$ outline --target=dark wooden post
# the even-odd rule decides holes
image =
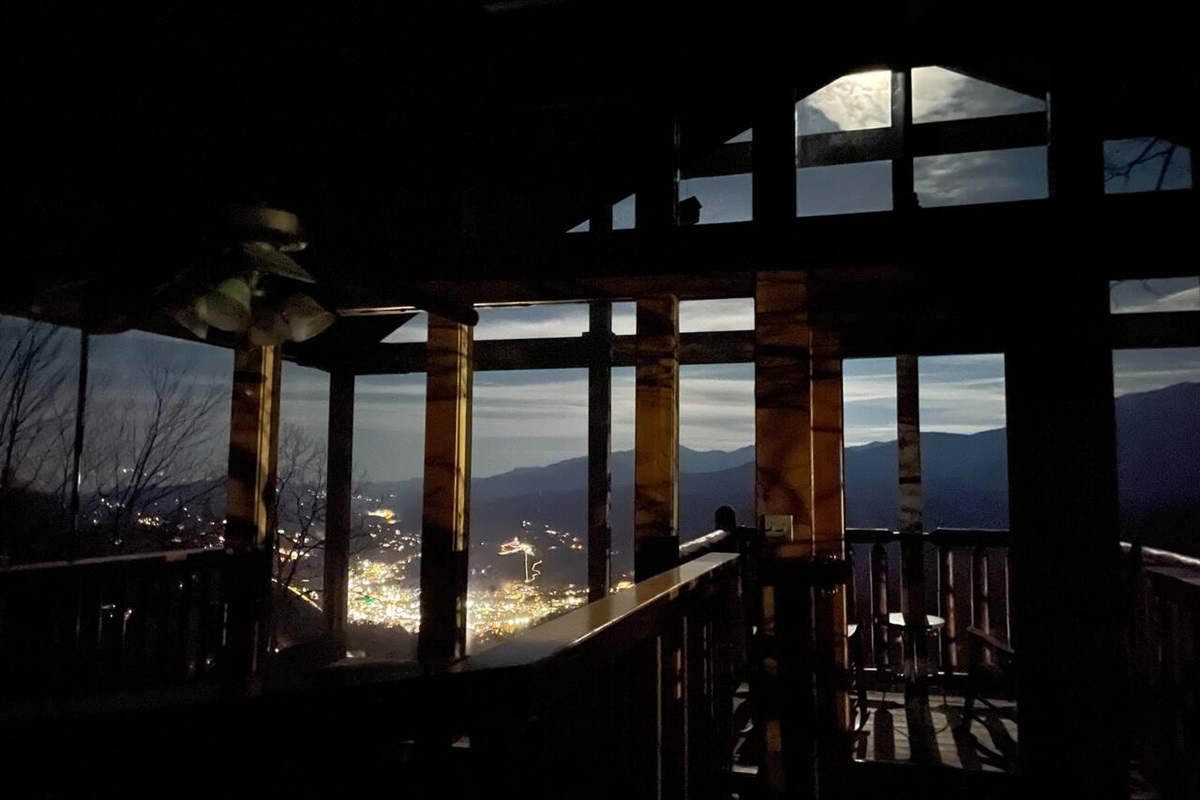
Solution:
[[[1108,800],[1128,797],[1128,746],[1121,623],[1123,619],[1117,508],[1112,349],[1108,338],[1109,292],[1105,276],[1065,269],[1105,234],[1095,230],[1093,213],[1103,199],[1103,139],[1095,67],[1085,48],[1068,53],[1052,69],[1049,102],[1051,204],[1061,221],[1041,253],[1030,253],[1046,265],[1021,311],[1022,326],[1006,353],[1006,398],[1013,582],[1012,604],[1020,694],[1021,775],[1028,789],[1048,783],[1070,787],[1077,796]]]
[[[279,406],[282,361],[277,347],[242,347],[234,351],[234,370],[232,392],[225,543],[228,550],[240,555],[231,587],[226,630],[227,678],[237,683],[256,680],[263,666],[269,639],[269,615],[274,534],[275,486],[278,450]]]
[[[418,654],[423,663],[440,666],[466,655],[466,606],[469,542],[469,507],[473,329],[431,314],[428,323],[424,494],[423,503],[421,560],[421,625],[418,638]]]
[[[635,577],[639,582],[678,564],[678,443],[679,355],[678,300],[674,297],[662,297],[637,301],[637,350],[635,416]]]
[[[612,395],[611,363],[612,353],[612,303],[600,301],[591,303],[588,335],[590,342],[588,443],[588,574],[589,602],[594,602],[607,596],[610,587],[611,541],[611,441]],[[609,227],[611,227],[611,207],[609,207]]]
[[[340,370],[330,373],[330,397],[328,418],[326,526],[324,556],[323,608],[328,632],[340,650],[345,650],[348,598],[348,579],[350,555],[350,533],[352,526],[352,464],[355,375],[347,371]]]

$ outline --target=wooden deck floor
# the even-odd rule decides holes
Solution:
[[[1018,735],[1015,704],[1007,701],[993,701],[991,706],[976,702],[969,728],[961,728],[963,698],[931,687],[927,703],[915,697],[906,703],[904,691],[898,687],[891,692],[868,692],[869,719],[857,743],[856,759],[864,761],[921,763],[946,766],[971,771],[1011,772],[1015,769]]]

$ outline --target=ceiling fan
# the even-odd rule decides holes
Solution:
[[[337,315],[323,306],[307,290],[316,281],[290,254],[304,249],[308,245],[297,215],[263,205],[234,204],[227,207],[222,215],[221,240],[215,258],[184,271],[157,292],[169,316],[200,339],[207,339],[213,329],[235,335],[254,346],[277,345],[287,341],[303,342],[319,335],[337,320]]]

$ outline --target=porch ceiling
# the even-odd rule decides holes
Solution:
[[[665,104],[677,109],[685,161],[749,126],[750,88],[769,80],[792,81],[801,95],[848,71],[892,63],[942,64],[1026,91],[1044,91],[1054,69],[1085,69],[1105,94],[1106,126],[1155,130],[1194,144],[1200,85],[1186,45],[1195,31],[1196,8],[1172,2],[1130,19],[1099,18],[1101,30],[1120,30],[1120,41],[1080,42],[1091,20],[1048,17],[1039,4],[961,8],[961,4],[910,3],[850,12],[836,4],[671,3],[666,11],[635,0],[554,0],[534,2],[417,2],[370,10],[170,10],[151,15],[98,9],[62,20],[32,9],[10,23],[16,67],[6,82],[17,136],[8,183],[10,252],[23,278],[0,298],[0,312],[28,315],[39,298],[44,315],[72,325],[116,309],[132,313],[131,325],[153,329],[162,322],[138,309],[148,290],[191,261],[212,210],[231,200],[262,200],[299,213],[312,243],[300,259],[318,278],[326,299],[340,308],[449,300],[462,303],[614,296],[638,287],[639,275],[705,274],[683,292],[718,295],[759,267],[742,255],[720,260],[758,234],[689,232],[695,258],[663,265],[646,256],[673,242],[615,235],[599,248],[589,241],[563,243],[558,233],[633,190],[651,155],[646,134]],[[844,220],[802,223],[784,239],[833,240]],[[365,342],[389,322],[348,323]],[[48,288],[71,286],[47,305]],[[633,247],[638,257],[617,263]]]

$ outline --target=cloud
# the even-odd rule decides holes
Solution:
[[[921,207],[930,207],[1046,198],[1048,194],[1046,148],[1040,146],[996,151],[950,154],[913,158],[914,185]]]
[[[1168,348],[1162,349],[1118,350],[1113,353],[1114,372],[1114,393],[1119,396],[1130,393],[1150,391],[1185,382],[1200,382],[1200,348]]]
[[[912,70],[913,122],[918,123],[1015,114],[1046,110],[1044,99],[1034,97],[939,67],[919,67]]]
[[[891,125],[891,73],[887,69],[843,76],[801,100],[796,105],[796,130],[798,135],[826,133],[838,131],[885,127]]]
[[[754,299],[750,297],[742,298],[684,301],[680,303],[680,332],[754,330]]]
[[[1117,281],[1110,286],[1110,308],[1115,313],[1135,313],[1189,311],[1200,310],[1200,277],[1168,279],[1132,280]]]

